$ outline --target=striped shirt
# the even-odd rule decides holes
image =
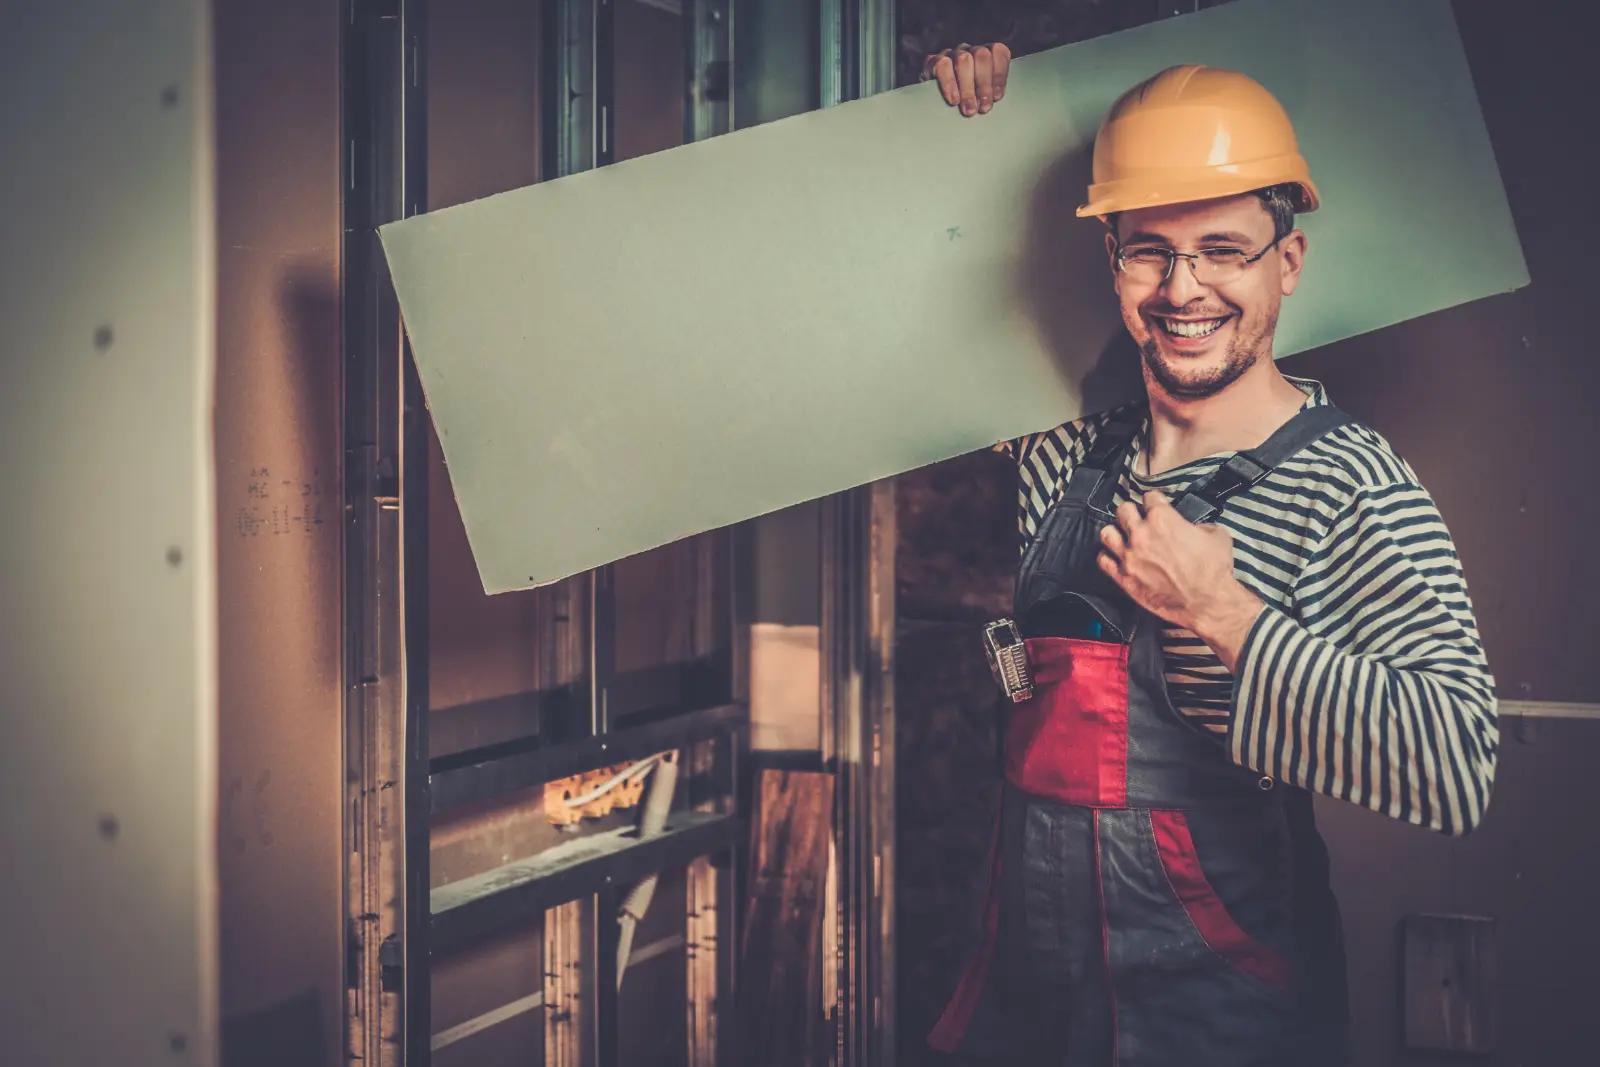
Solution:
[[[1168,625],[1162,635],[1167,686],[1179,711],[1217,736],[1234,762],[1285,782],[1447,834],[1462,835],[1477,826],[1488,805],[1498,744],[1494,690],[1457,553],[1438,510],[1410,468],[1374,430],[1352,422],[1332,431],[1285,462],[1260,483],[1229,498],[1218,521],[1233,536],[1236,577],[1267,604],[1244,641],[1234,677],[1196,634]],[[1017,461],[1019,481],[1018,528],[1023,552],[1103,425],[1131,405],[993,445]],[[1113,506],[1153,488],[1175,496],[1217,469],[1229,453],[1207,456],[1149,478],[1135,475],[1150,432],[1147,411],[1118,485]],[[1329,403],[1320,382],[1290,377],[1312,406]]]

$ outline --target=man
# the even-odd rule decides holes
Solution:
[[[1099,216],[1123,321],[1140,352],[1147,399],[994,446],[1017,460],[1022,548],[1014,628],[992,630],[992,661],[1014,702],[1006,733],[1006,785],[985,917],[986,940],[930,1040],[944,1050],[1017,1056],[1029,1064],[1101,1065],[1346,1063],[1343,939],[1310,793],[1323,793],[1444,834],[1461,835],[1478,825],[1488,805],[1498,743],[1493,689],[1454,545],[1430,497],[1384,439],[1332,406],[1320,383],[1283,375],[1272,358],[1280,302],[1299,287],[1308,245],[1293,216],[1320,203],[1282,106],[1242,73],[1193,66],[1167,69],[1130,90],[1113,106],[1097,136],[1089,200],[1077,214]],[[925,73],[965,115],[983,114],[1004,95],[1008,52],[964,47],[930,58]],[[1025,656],[1028,677],[1006,676],[1005,658]]]

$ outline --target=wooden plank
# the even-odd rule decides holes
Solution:
[[[724,949],[717,940],[718,921],[717,874],[709,858],[703,856],[691,861],[686,870],[685,962],[686,972],[686,1008],[688,1015],[686,1061],[688,1067],[716,1067],[717,1060],[719,955]],[[716,742],[706,741],[690,746],[687,751],[687,777],[691,782],[710,774],[715,766]],[[719,802],[716,797],[709,797],[693,805],[696,811],[715,812]]]
[[[758,775],[755,826],[740,964],[739,1047],[747,1062],[774,1067],[804,1067],[821,1062],[819,1036],[821,1028],[821,926],[824,907],[834,786],[832,775],[816,772],[766,770]]]
[[[708,857],[699,857],[690,864],[686,873],[686,950],[685,955],[688,1022],[687,1039],[687,1067],[715,1067],[716,1059],[718,1023],[717,979],[719,946],[716,937],[717,922],[716,873]]]
[[[554,907],[545,913],[544,946],[543,1002],[546,1008],[544,1032],[544,1067],[585,1067],[592,1057],[591,1022],[591,972],[593,965],[593,898],[586,897]]]
[[[1407,1049],[1488,1054],[1495,1048],[1495,1014],[1496,972],[1495,919],[1485,917],[1454,915],[1409,915],[1403,919],[1404,961],[1404,1038]]]

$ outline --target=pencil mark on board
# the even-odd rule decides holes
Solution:
[[[328,494],[318,468],[313,468],[310,475],[291,478],[275,477],[269,467],[259,466],[250,470],[243,504],[237,510],[233,524],[239,538],[244,539],[300,533],[308,535],[324,524],[324,503]]]

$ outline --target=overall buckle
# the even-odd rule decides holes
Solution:
[[[1013,703],[1020,703],[1033,697],[1033,687],[1023,639],[1014,621],[1008,617],[987,623],[984,628],[984,650],[992,673],[996,681]]]

